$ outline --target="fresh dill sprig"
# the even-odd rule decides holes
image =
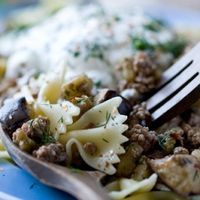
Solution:
[[[63,115],[58,121],[58,123],[64,123],[64,120]]]
[[[86,102],[87,100],[87,98],[83,96],[84,97],[78,97],[74,98],[76,99],[77,104],[81,104]]]
[[[42,144],[46,144],[55,143],[56,142],[56,138],[55,140],[54,136],[50,135],[50,133],[47,132],[43,133],[43,135],[41,141]]]
[[[109,143],[109,141],[107,139],[103,138],[102,139],[104,142]]]
[[[105,123],[98,125],[95,126],[98,127],[102,127],[106,128],[107,125],[109,121],[112,116],[111,113],[110,114],[107,110],[106,115],[106,119]]]
[[[94,83],[94,84],[96,88],[100,88],[102,84],[102,82],[100,80]]]
[[[199,173],[198,170],[195,170],[193,178],[193,182],[194,181],[199,177]]]
[[[165,133],[167,134],[160,136],[162,135],[158,135],[158,142],[159,146],[163,149],[165,149],[164,143],[166,142],[167,138],[169,138],[171,135],[171,133]]]

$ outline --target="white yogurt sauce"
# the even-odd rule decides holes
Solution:
[[[162,28],[158,33],[144,28],[144,24],[151,23],[152,19],[141,12],[135,11],[131,13],[117,12],[117,13],[105,10],[96,6],[91,5],[84,8],[79,8],[72,6],[64,8],[55,15],[44,22],[20,34],[11,34],[0,38],[0,54],[4,55],[9,57],[8,62],[8,68],[6,74],[7,77],[17,77],[21,74],[25,74],[31,71],[47,71],[52,70],[58,66],[58,62],[64,59],[67,62],[69,69],[68,77],[72,76],[76,74],[84,73],[91,77],[96,82],[101,81],[102,84],[112,86],[113,82],[112,74],[112,70],[115,65],[124,58],[133,55],[135,51],[131,45],[131,35],[143,35],[151,44],[155,44],[170,41],[174,39],[174,34],[166,28]]]

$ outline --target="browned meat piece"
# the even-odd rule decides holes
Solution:
[[[123,61],[118,67],[119,72],[121,76],[120,79],[121,80],[119,86],[120,91],[122,91],[125,89],[130,88],[134,88],[139,92],[143,94],[144,93],[148,92],[156,87],[158,83],[160,78],[160,74],[157,67],[154,64],[148,55],[144,52],[139,52],[132,58],[128,58]]]
[[[147,162],[147,158],[146,156],[142,156],[139,160],[137,165],[134,170],[131,176],[131,178],[133,178],[135,180],[140,181],[144,179],[149,177],[151,175],[152,171],[148,163]]]
[[[77,168],[80,168],[81,169],[85,167],[86,165],[86,164],[83,160],[76,146],[74,146],[76,145],[72,146],[72,156],[71,165]]]
[[[200,110],[199,108],[191,109],[184,115],[182,116],[183,120],[180,124],[181,128],[184,130],[185,138],[186,138],[185,143],[188,146],[193,149],[195,148],[199,148],[200,146]]]
[[[165,155],[166,157],[166,152],[162,151],[164,150],[152,149],[152,151],[148,152],[147,153],[148,158],[155,159],[159,159],[164,157]]]
[[[133,108],[133,110],[130,114],[128,121],[129,127],[132,127],[137,124],[140,124],[144,126],[148,126],[152,120],[152,118],[150,112],[146,109],[146,105],[143,101],[143,103],[135,105]]]
[[[179,154],[177,155],[167,156],[167,157],[160,159],[154,160],[150,160],[149,163],[153,171],[158,174],[162,181],[171,188],[178,193],[185,195],[192,194],[200,194],[200,161],[197,160],[194,156],[190,155],[183,154]]]
[[[23,151],[27,152],[31,152],[39,146],[33,141],[33,140],[29,138],[25,132],[20,128],[18,128],[12,135],[12,139],[15,144]]]
[[[162,134],[159,134],[158,137],[158,141],[160,146],[165,152],[169,153],[173,152],[174,149],[176,145],[181,145],[182,147],[183,143],[183,137],[184,131],[179,127],[175,127],[177,128],[173,128],[169,130],[168,130]]]
[[[117,166],[117,176],[121,177],[125,177],[129,178],[133,172],[137,164],[137,162],[141,156],[143,151],[143,148],[139,145],[136,143],[131,143],[126,149],[126,153],[120,156],[120,162]]]
[[[192,112],[191,112],[189,120],[187,122],[190,126],[195,127],[200,127],[200,109],[198,108],[194,108],[196,109],[192,110]]]
[[[179,126],[182,121],[181,117],[179,116],[178,116],[174,118],[160,127],[158,131],[159,133],[163,133],[170,129],[172,129],[178,126],[179,128]]]
[[[39,147],[38,146],[46,144],[55,143],[55,139],[50,131],[50,121],[45,117],[39,117],[24,123],[21,128],[18,128],[13,134],[12,139],[14,143],[18,145],[20,149],[27,152],[31,152],[35,149]]]
[[[36,149],[33,153],[33,157],[34,156],[38,159],[49,162],[56,163],[61,163],[66,161],[66,154],[65,149],[63,145],[59,143],[53,143],[55,144],[50,144],[41,146],[37,151]]]
[[[187,134],[187,138],[190,143],[191,141],[192,146],[197,147],[197,148],[200,147],[200,127],[195,127],[193,128],[186,133]]]
[[[36,142],[41,143],[44,135],[46,132],[46,134],[49,133],[50,129],[50,122],[48,118],[40,116],[32,120],[30,120],[22,125],[21,129],[26,133],[28,137],[32,139]]]
[[[188,124],[186,123],[182,123],[181,127],[182,127],[186,135],[187,142],[186,140],[186,142],[193,147],[196,148],[200,147],[200,127],[192,127]]]
[[[188,148],[187,150],[186,148],[179,146],[181,147],[175,147],[173,152],[175,153],[173,154],[189,154]]]
[[[129,131],[130,139],[131,141],[136,142],[143,148],[144,152],[146,152],[150,149],[156,144],[157,140],[156,132],[154,131],[149,131],[149,129],[148,127],[144,127],[138,124],[136,125]]]
[[[95,155],[97,152],[97,147],[94,143],[90,142],[88,142],[84,144],[83,147],[86,152],[91,155]]]

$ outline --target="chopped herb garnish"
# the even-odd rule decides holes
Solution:
[[[107,143],[109,143],[109,141],[104,138],[102,140]]]
[[[111,119],[114,121],[116,117],[117,116],[111,116]]]
[[[80,51],[75,51],[73,55],[75,56],[73,57],[78,57],[80,55]]]
[[[36,79],[38,79],[41,73],[40,72],[36,72],[38,73],[35,73],[33,77]]]
[[[95,126],[98,127],[102,127],[102,125],[105,129],[111,117],[111,112],[110,114],[107,110],[106,115],[106,122],[102,124],[98,125]]]
[[[50,128],[49,126],[49,128],[46,133],[45,131],[42,136],[41,142],[42,144],[46,144],[55,143],[56,141],[56,140],[52,134],[51,136]]]
[[[79,57],[81,55],[81,51],[77,48],[75,49],[67,49],[68,52],[74,57]]]
[[[152,31],[158,32],[163,28],[167,28],[168,25],[167,25],[165,21],[152,17],[151,16],[151,21],[150,21],[144,25],[145,28]]]
[[[164,135],[158,135],[158,142],[161,148],[164,149],[165,149],[164,143],[166,142],[167,138],[171,137],[170,136],[170,133],[168,133]]]
[[[58,121],[58,123],[64,123],[64,120],[63,115]]]
[[[94,44],[88,44],[86,48],[87,48],[87,54],[85,58],[85,60],[87,60],[92,57],[93,58],[98,58],[102,60],[104,60],[104,48],[100,45],[96,43],[92,43]]]
[[[86,100],[86,97],[76,97],[76,100],[77,104],[81,104],[85,102],[86,102],[87,98]]]
[[[111,117],[111,113],[106,112],[106,121],[104,127],[105,129]]]
[[[33,118],[30,122],[30,128],[33,129],[33,124],[34,120]]]
[[[174,56],[174,57],[178,57],[183,51],[186,45],[186,41],[182,39],[177,39],[176,41],[172,41],[162,44],[159,45],[159,48],[163,51],[167,52],[171,52]]]
[[[164,25],[162,21],[156,20],[155,19],[150,22],[144,25],[144,27],[148,30],[154,31],[155,32],[159,32],[160,31],[163,26],[164,28]]]
[[[194,176],[193,177],[193,181],[194,181],[199,177],[199,173],[198,170],[195,170]]]
[[[138,50],[150,50],[154,49],[154,46],[147,41],[144,37],[136,36],[131,36],[132,47],[135,51],[135,49]]]
[[[109,47],[104,46],[106,45],[95,43],[87,43],[85,47],[86,48],[85,52],[86,52],[84,57],[85,61],[87,61],[91,58],[97,58],[104,62],[109,66],[111,66],[111,64],[109,60],[105,57],[105,50]]]
[[[173,57],[177,57],[183,52],[185,45],[186,47],[186,41],[182,39],[179,39],[168,42],[162,43],[157,42],[157,44],[151,44],[147,39],[142,36],[135,36],[131,35],[130,37],[131,37],[132,46],[133,50],[145,50],[149,51],[158,49],[159,50],[165,52],[171,53],[175,56]]]
[[[29,27],[30,29],[30,25],[28,24],[17,24],[15,25],[14,23],[14,26],[8,27],[8,30],[14,30],[14,32],[19,33],[23,31],[26,31]]]
[[[93,84],[98,88],[100,88],[102,84],[102,82],[100,81],[98,81]]]
[[[116,15],[115,17],[114,15],[114,20],[116,21],[120,21],[122,19],[120,17]]]

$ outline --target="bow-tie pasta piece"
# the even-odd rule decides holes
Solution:
[[[73,118],[74,116],[78,116],[80,112],[80,108],[68,101],[63,101],[62,103],[58,104],[38,104],[38,106],[42,111],[46,117],[50,120],[50,129],[54,134],[56,137],[56,139],[58,135],[62,133],[66,133],[67,129],[67,125],[69,125],[73,123]]]
[[[116,171],[115,167],[112,165],[120,161],[118,155],[124,153],[125,151],[121,144],[129,140],[121,134],[126,131],[128,127],[124,123],[128,117],[120,114],[117,109],[122,101],[121,97],[116,97],[109,100],[94,107],[85,113],[78,121],[73,124],[67,129],[70,131],[65,134],[60,135],[59,141],[66,146],[67,155],[70,163],[72,156],[72,146],[75,144],[82,158],[89,166],[111,175],[115,173]],[[94,144],[96,148],[96,151],[93,155],[85,150],[84,146],[87,142]]]

